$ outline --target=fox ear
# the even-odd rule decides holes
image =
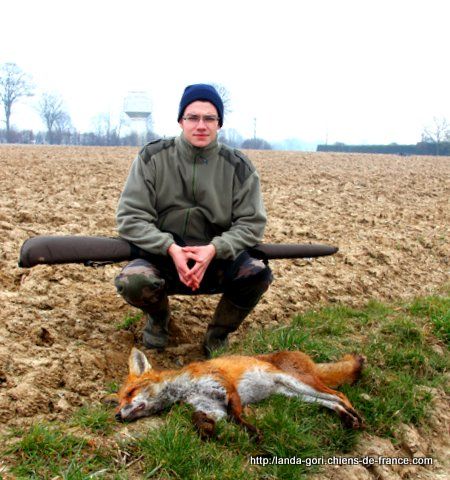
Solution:
[[[133,348],[130,354],[129,359],[129,373],[136,376],[139,376],[152,369],[151,365],[144,354],[139,349]]]

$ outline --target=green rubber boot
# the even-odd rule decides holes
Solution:
[[[203,345],[205,354],[209,359],[213,351],[228,345],[228,335],[238,329],[241,324],[251,311],[252,309],[244,308],[236,306],[227,298],[223,294],[217,306],[212,320],[207,329]]]
[[[167,295],[166,294],[158,304],[155,309],[150,312],[144,310],[146,320],[146,324],[143,331],[143,345],[149,349],[163,349],[168,345],[169,331],[170,309]]]

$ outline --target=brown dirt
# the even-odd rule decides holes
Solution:
[[[115,208],[131,162],[137,151],[133,148],[108,148],[0,146],[1,183],[0,222],[1,241],[0,254],[0,426],[26,424],[36,420],[64,418],[78,406],[101,398],[109,381],[119,382],[125,373],[128,353],[133,344],[139,344],[140,325],[133,331],[118,331],[116,327],[128,313],[137,313],[115,293],[113,280],[122,265],[93,269],[78,265],[38,266],[26,271],[17,267],[20,246],[29,236],[49,234],[115,235]],[[306,242],[334,244],[341,248],[337,255],[314,260],[272,261],[275,282],[240,331],[287,323],[295,313],[336,302],[359,307],[370,299],[389,300],[405,299],[437,292],[449,280],[450,160],[446,158],[250,151],[249,155],[259,170],[269,219],[265,242]],[[201,357],[200,342],[218,297],[174,297],[171,343],[165,354],[150,354],[159,366],[179,365]]]

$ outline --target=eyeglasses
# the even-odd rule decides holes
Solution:
[[[212,125],[218,122],[220,118],[214,115],[203,115],[205,116],[197,115],[188,115],[181,118],[189,123],[196,124],[200,122],[202,119],[204,123],[208,125]]]

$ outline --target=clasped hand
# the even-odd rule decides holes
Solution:
[[[214,245],[210,244],[203,246],[189,246],[181,247],[173,243],[168,249],[168,253],[173,260],[181,282],[194,291],[198,289],[208,266],[216,254],[216,251]],[[191,259],[195,262],[193,266],[189,268],[188,263]]]

